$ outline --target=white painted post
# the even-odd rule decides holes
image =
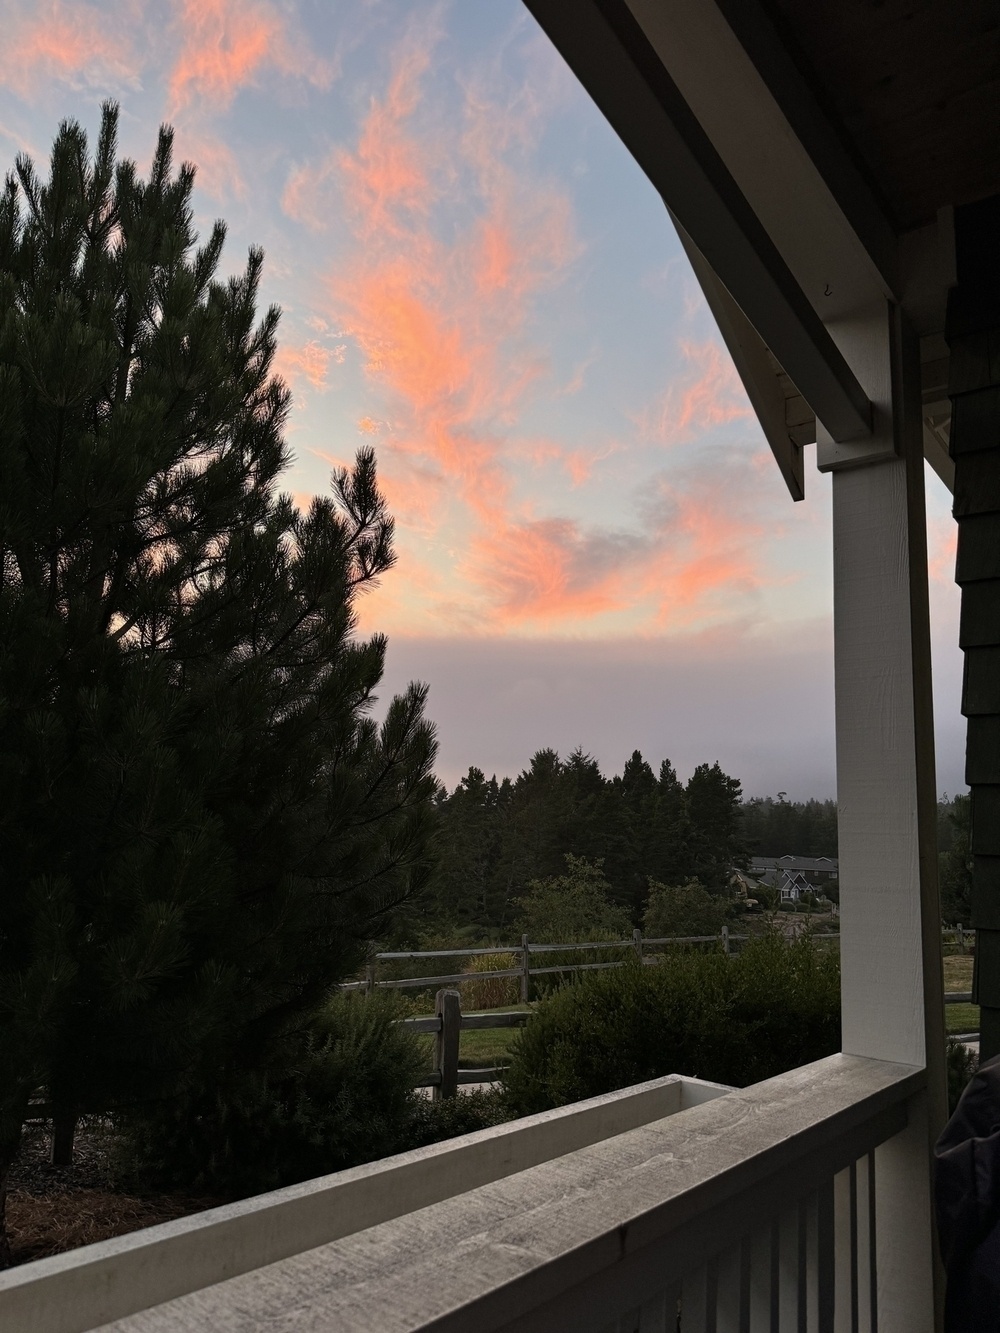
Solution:
[[[459,991],[452,989],[441,989],[436,994],[435,1012],[441,1018],[441,1026],[436,1036],[434,1068],[442,1075],[440,1081],[432,1090],[432,1101],[457,1096],[459,1047],[461,1030],[461,1003]]]
[[[900,313],[892,311],[830,328],[876,405],[875,430],[863,468],[819,430],[819,465],[833,472],[834,600],[841,931],[843,1048],[846,1053],[928,1067],[928,1090],[910,1103],[908,1129],[877,1153],[877,1212],[886,1224],[878,1228],[879,1333],[929,1333],[935,1327],[936,1263],[932,1234],[930,1145],[943,1122],[945,1105],[943,993],[935,837],[935,791],[918,348]]]
[[[523,934],[521,940],[521,950],[522,956],[520,986],[520,997],[522,1003],[528,1003],[530,991],[530,954],[527,934]]]

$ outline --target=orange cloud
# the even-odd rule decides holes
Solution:
[[[315,389],[322,390],[328,387],[328,370],[331,360],[338,362],[343,360],[343,348],[328,348],[312,339],[303,345],[297,346],[280,342],[274,361],[274,371],[293,386],[296,380],[304,379]]]
[[[182,48],[167,78],[171,115],[198,98],[226,108],[243,86],[254,82],[265,68],[271,66],[284,75],[295,76],[321,88],[329,85],[333,76],[333,66],[310,52],[306,39],[290,32],[288,18],[275,6],[260,0],[180,0],[176,17],[182,33]]]
[[[931,580],[949,587],[954,586],[956,565],[958,526],[950,514],[937,517],[928,515],[928,575]]]
[[[404,559],[371,605],[398,630],[400,615],[408,627],[533,632],[588,620],[632,626],[711,622],[733,585],[749,593],[764,579],[757,511],[723,513],[716,496],[719,454],[706,451],[696,471],[648,486],[639,519],[618,529],[542,513],[515,498],[515,464],[561,468],[575,487],[589,481],[596,466],[623,447],[618,439],[574,448],[556,440],[525,436],[520,423],[528,402],[552,377],[546,356],[529,342],[532,322],[541,298],[568,274],[581,251],[568,196],[504,156],[518,152],[531,135],[514,113],[469,90],[460,136],[423,132],[421,79],[429,65],[433,37],[417,36],[403,42],[384,95],[373,102],[351,151],[340,147],[290,173],[283,200],[284,211],[311,228],[347,227],[348,243],[329,282],[324,324],[342,331],[361,353],[369,395],[357,429],[378,443],[381,484],[396,517]],[[750,414],[735,372],[716,343],[683,345],[689,372],[658,404],[647,430],[687,437]],[[744,497],[765,486],[748,452],[726,452],[726,464],[737,470]],[[596,353],[577,367],[565,388],[549,387],[553,396],[577,391]],[[439,207],[458,203],[442,225]]]
[[[688,372],[677,379],[651,408],[641,415],[638,423],[644,436],[668,445],[690,441],[709,430],[739,420],[753,418],[753,412],[732,361],[716,341],[697,343],[681,340],[680,349],[688,365]]]
[[[85,3],[64,4],[59,0],[51,0],[48,4],[32,7],[30,16],[8,18],[0,55],[0,73],[6,86],[22,97],[30,97],[47,78],[79,86],[113,90],[122,87],[138,87],[140,63],[124,24],[109,24],[106,14]]]
[[[389,471],[404,459],[424,477],[433,474],[480,525],[502,522],[512,487],[504,453],[526,394],[544,371],[543,359],[525,345],[523,335],[536,294],[560,277],[577,252],[568,200],[548,187],[534,188],[496,160],[485,161],[480,141],[466,133],[450,152],[419,137],[412,123],[422,104],[420,81],[429,65],[434,33],[406,40],[399,51],[385,96],[374,102],[362,126],[354,152],[336,151],[315,169],[297,168],[285,189],[284,208],[311,226],[332,213],[326,199],[333,188],[352,229],[355,249],[330,284],[336,318],[362,352],[370,384],[394,424],[386,454]],[[473,176],[478,213],[465,231],[444,240],[434,228],[433,208],[452,189],[459,169]]]
[[[768,483],[747,451],[715,448],[682,473],[651,479],[639,529],[627,531],[591,528],[569,519],[515,519],[475,538],[465,569],[468,579],[486,591],[491,606],[490,629],[550,628],[560,622],[610,616],[659,629],[709,624],[726,609],[733,592],[751,596],[769,577],[763,543],[765,528],[760,516]],[[720,495],[719,477],[727,478],[724,498]]]

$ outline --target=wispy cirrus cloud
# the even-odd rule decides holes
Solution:
[[[296,30],[287,10],[261,0],[177,0],[174,22],[181,35],[181,46],[167,76],[168,104],[172,115],[197,101],[222,110],[230,105],[240,89],[255,82],[268,68],[303,80],[319,88],[327,87],[335,75],[335,65],[313,53],[305,36]]]
[[[8,4],[3,14],[4,36],[0,48],[0,79],[22,99],[30,100],[51,81],[103,92],[139,86],[143,62],[134,40],[135,5],[128,5],[122,22],[110,24],[106,13],[94,5],[51,0],[41,5]]]
[[[324,314],[357,349],[365,373],[369,407],[356,425],[378,447],[383,483],[403,540],[418,536],[424,558],[412,548],[390,582],[409,584],[407,626],[448,632],[460,621],[479,632],[532,631],[602,622],[650,627],[711,621],[722,589],[749,591],[766,578],[757,517],[723,512],[713,494],[720,455],[707,453],[682,472],[654,477],[636,497],[631,522],[585,522],[523,495],[524,466],[560,473],[577,489],[630,445],[620,438],[566,442],[529,431],[524,415],[535,397],[578,393],[600,350],[594,349],[560,385],[547,350],[531,337],[541,302],[572,273],[583,251],[569,194],[531,169],[538,107],[512,93],[499,103],[485,82],[465,82],[461,122],[449,133],[423,91],[437,36],[431,31],[413,32],[399,45],[383,95],[373,98],[352,146],[335,146],[313,163],[300,163],[290,172],[282,201],[285,212],[313,232],[346,229]],[[643,416],[639,437],[692,440],[751,412],[734,371],[717,343],[688,341],[681,347],[688,369]],[[727,454],[751,494],[757,477],[746,452]],[[418,580],[406,575],[422,564]]]
[[[315,390],[325,390],[328,386],[328,376],[331,363],[341,363],[344,358],[345,348],[343,344],[334,347],[324,345],[314,338],[301,345],[285,342],[279,344],[273,367],[274,371],[294,387],[295,383],[304,380]]]
[[[762,550],[765,477],[749,450],[716,446],[677,472],[656,474],[646,482],[635,525],[620,530],[567,519],[516,519],[474,539],[468,563],[474,581],[489,591],[493,612],[492,629],[515,629],[530,624],[613,616],[635,629],[650,632],[707,625],[728,611],[731,598],[751,595],[772,577]],[[719,476],[727,477],[726,498],[720,494]]]
[[[753,419],[753,412],[733,363],[716,339],[699,342],[681,338],[678,345],[687,367],[678,375],[658,399],[636,418],[643,437],[668,445],[689,442],[705,431],[737,421]]]

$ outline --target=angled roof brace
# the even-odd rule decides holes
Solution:
[[[867,395],[623,0],[525,0],[527,6],[572,68],[717,277],[831,435],[838,442],[860,439],[872,434],[872,409]]]
[[[793,501],[804,500],[804,464],[801,434],[810,437],[809,442],[815,442],[815,422],[803,425],[799,439],[794,438],[797,432],[789,423],[789,399],[779,378],[781,371],[758,334],[712,270],[680,224],[674,219],[675,226],[690,263],[746,391]]]

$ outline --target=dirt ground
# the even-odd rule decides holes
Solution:
[[[49,1136],[40,1128],[27,1130],[8,1183],[7,1222],[15,1265],[48,1256],[203,1210],[216,1202],[169,1195],[141,1198],[116,1190],[110,1168],[108,1135],[100,1126],[89,1126],[78,1132],[72,1166],[55,1168],[49,1161]]]

